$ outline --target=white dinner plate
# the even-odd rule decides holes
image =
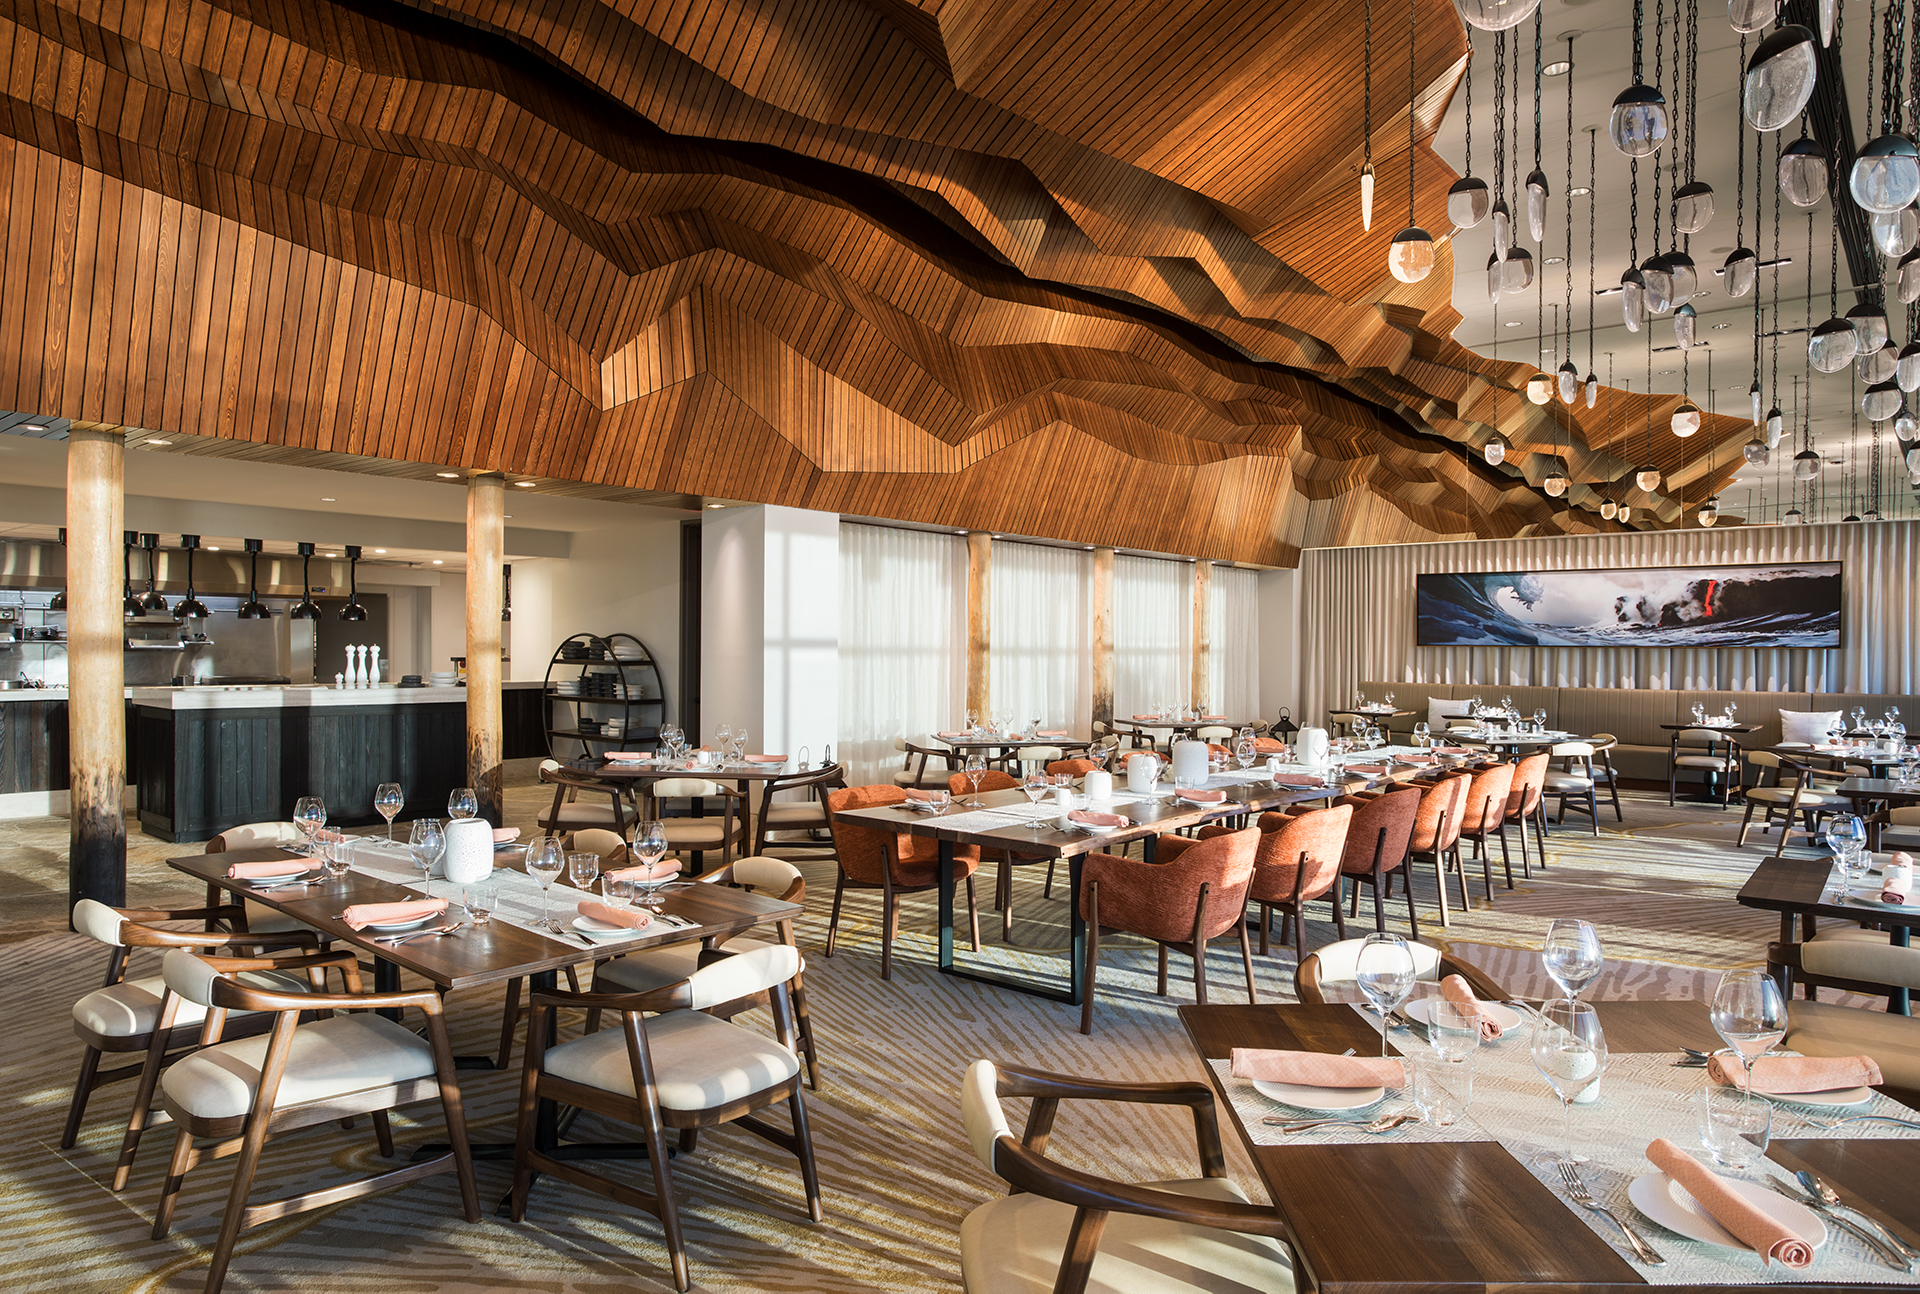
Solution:
[[[1635,1179],[1629,1186],[1629,1199],[1642,1214],[1662,1227],[1688,1238],[1739,1251],[1754,1252],[1709,1216],[1667,1173],[1655,1172]],[[1806,1239],[1816,1250],[1825,1244],[1828,1235],[1822,1222],[1813,1211],[1756,1182],[1722,1176],[1726,1185],[1784,1226]]]
[[[1849,901],[1863,903],[1883,910],[1904,912],[1920,910],[1920,904],[1899,904],[1885,903],[1880,900],[1882,885],[1871,883],[1856,883],[1848,889]]]
[[[368,923],[365,929],[384,934],[401,932],[418,928],[438,919],[443,913],[431,913],[415,919],[399,922]]]
[[[603,921],[589,916],[581,915],[574,918],[571,926],[577,931],[592,938],[601,939],[618,938],[646,933],[645,931],[631,927]]]
[[[1858,1106],[1870,1102],[1875,1094],[1870,1088],[1857,1087],[1817,1092],[1793,1093],[1772,1093],[1760,1092],[1755,1094],[1776,1103],[1831,1108],[1842,1108]]]
[[[263,875],[256,875],[243,878],[233,878],[248,883],[271,882],[279,882],[317,870],[311,861],[306,859],[290,859],[278,865],[282,869]]]
[[[1295,1109],[1312,1112],[1341,1112],[1363,1109],[1379,1103],[1386,1096],[1384,1087],[1356,1088],[1332,1088],[1253,1080],[1256,1091],[1272,1100]]]
[[[1203,808],[1219,808],[1230,807],[1234,802],[1230,799],[1202,801],[1192,800],[1183,795],[1176,794],[1175,798],[1180,802]]]
[[[1106,834],[1123,829],[1121,825],[1100,825],[1069,821],[1068,828],[1094,834]]]
[[[1505,1032],[1511,1032],[1519,1028],[1524,1019],[1519,1012],[1498,1003],[1479,1002],[1481,1013],[1494,1021]],[[1433,1003],[1446,1000],[1442,998],[1427,997],[1409,1001],[1404,1009],[1406,1015],[1424,1025],[1431,1025],[1429,1014]]]

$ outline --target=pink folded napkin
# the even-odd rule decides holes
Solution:
[[[1236,1078],[1316,1087],[1339,1088],[1399,1087],[1404,1080],[1400,1061],[1377,1058],[1342,1056],[1313,1052],[1267,1049],[1233,1048],[1230,1055],[1231,1073]]]
[[[1052,737],[1066,738],[1069,734],[1067,730],[1041,730],[1036,732],[1035,736],[1054,738]]]
[[[1130,825],[1130,819],[1125,815],[1085,810],[1073,810],[1067,814],[1069,821],[1087,826],[1108,827],[1122,827]]]
[[[1833,1091],[1880,1084],[1884,1080],[1880,1068],[1870,1056],[1861,1055],[1851,1057],[1761,1056],[1753,1063],[1753,1090],[1762,1093],[1780,1095]],[[1715,1055],[1709,1059],[1707,1070],[1713,1080],[1727,1086],[1742,1087],[1742,1068],[1734,1056]]]
[[[1211,722],[1225,722],[1226,715],[1202,715],[1200,721]]]
[[[1177,798],[1183,799],[1196,803],[1204,803],[1208,804],[1223,802],[1227,799],[1225,790],[1213,789],[1185,789],[1177,792]]]
[[[929,802],[935,801],[936,791],[916,788],[905,788],[904,793],[908,801]]]
[[[1649,1144],[1646,1154],[1649,1161],[1685,1189],[1715,1221],[1762,1256],[1763,1262],[1778,1261],[1788,1268],[1803,1269],[1811,1263],[1815,1254],[1811,1243],[1729,1188],[1725,1181],[1663,1137]]]
[[[1145,721],[1150,722],[1158,720],[1158,716],[1150,714],[1136,714],[1131,717],[1136,721]]]
[[[603,873],[608,879],[618,880],[651,881],[678,874],[682,869],[683,863],[678,859],[664,859],[650,866],[645,864],[611,870]]]
[[[639,929],[647,929],[652,922],[652,915],[648,910],[615,908],[594,900],[588,899],[579,902],[577,908],[579,914],[605,923]]]
[[[935,734],[939,738],[950,741],[965,739],[971,736],[971,733],[955,731],[942,731]]]
[[[1285,749],[1284,743],[1273,739],[1265,738],[1256,738],[1253,742],[1256,753],[1279,753]]]
[[[493,843],[500,844],[510,843],[518,839],[522,829],[516,827],[505,827],[492,830]]]
[[[605,751],[602,757],[606,761],[639,763],[651,761],[652,756],[644,752],[620,751]]]
[[[1307,788],[1322,788],[1325,784],[1324,779],[1315,775],[1288,773],[1276,773],[1269,779],[1278,785],[1293,786]]]
[[[437,915],[447,908],[448,902],[444,897],[420,900],[350,905],[342,913],[340,919],[356,931],[374,924],[394,924],[419,918]]]
[[[252,879],[296,875],[309,870],[309,863],[302,861],[285,859],[257,862],[235,863],[227,869],[226,876],[231,879]]]
[[[1914,864],[1911,855],[1900,852],[1892,855],[1884,871],[1880,901],[1891,904],[1906,905],[1914,894],[1913,880]]]
[[[787,763],[787,756],[772,754],[749,754],[744,757],[747,763],[774,765]]]
[[[1471,1011],[1479,1015],[1481,1036],[1483,1040],[1492,1041],[1501,1037],[1504,1031],[1502,1027],[1480,1009],[1480,1003],[1464,977],[1455,974],[1446,976],[1439,982],[1442,993],[1446,1000],[1464,1011]]]
[[[1356,764],[1347,766],[1347,772],[1370,777],[1386,776],[1391,770],[1391,765]]]
[[[1407,755],[1400,757],[1402,763],[1418,766],[1429,765],[1437,762],[1435,757],[1431,755]]]
[[[1466,754],[1471,753],[1467,747],[1457,746],[1439,746],[1433,748],[1433,753],[1438,754]]]

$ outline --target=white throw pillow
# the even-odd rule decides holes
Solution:
[[[1427,720],[1432,731],[1436,733],[1445,732],[1448,718],[1459,718],[1468,715],[1471,704],[1470,700],[1454,701],[1430,697]]]
[[[1842,711],[1806,712],[1781,709],[1779,713],[1781,722],[1782,742],[1809,745],[1824,743],[1827,739],[1828,729],[1842,718]]]

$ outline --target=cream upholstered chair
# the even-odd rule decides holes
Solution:
[[[1683,770],[1700,773],[1709,785],[1717,779],[1720,787],[1722,807],[1729,803],[1732,785],[1741,777],[1740,749],[1730,733],[1712,728],[1690,728],[1674,732],[1671,741],[1668,770],[1670,807],[1676,800],[1678,777]]]
[[[775,832],[826,832],[828,828],[825,794],[828,790],[845,785],[844,766],[838,763],[829,763],[817,769],[806,770],[769,779],[763,783],[759,809],[754,816],[754,838],[752,851],[755,856],[764,855]],[[807,841],[781,841],[781,846],[788,849],[821,844]],[[803,791],[805,799],[776,801],[776,795]],[[830,837],[823,847],[831,848]]]
[[[1271,1207],[1254,1205],[1226,1175],[1211,1089],[1199,1081],[1127,1084],[1007,1067],[978,1059],[962,1080],[961,1116],[972,1153],[985,1167],[1011,1184],[1015,1193],[976,1207],[962,1222],[960,1237],[963,1288],[970,1294],[1135,1294],[1139,1291],[1287,1294],[1297,1288],[1283,1221]],[[1045,1156],[1046,1142],[1061,1098],[1189,1107],[1194,1117],[1201,1177],[1126,1184],[1056,1165]],[[1002,1097],[1034,1098],[1024,1138],[1014,1137],[1000,1102]]]
[[[614,831],[597,828],[590,828],[575,832],[565,838],[564,847],[569,852],[590,852],[602,858],[602,871],[624,865],[627,858],[627,845],[625,839]]]
[[[1920,1021],[1908,1015],[1792,998],[1788,1002],[1789,1027],[1783,1044],[1808,1055],[1830,1057],[1867,1054],[1877,1062],[1887,1084],[1920,1093]],[[1768,954],[1769,965],[1778,973],[1877,996],[1897,987],[1920,991],[1920,949],[1894,947],[1881,938],[1821,940],[1798,944],[1770,944]]]
[[[761,939],[742,935],[721,942],[715,951],[704,951],[700,941],[672,944],[631,953],[595,965],[593,980],[594,992],[649,992],[687,979],[703,965],[725,955],[736,955],[775,945]],[[732,885],[804,906],[807,886],[798,868],[783,859],[754,856],[736,860],[729,867],[700,876],[699,883]],[[809,1086],[819,1090],[819,1064],[801,974],[795,974],[791,986],[800,1048],[808,1066]],[[778,921],[779,943],[797,947],[792,919]],[[742,999],[734,1005],[739,1011],[755,1005],[755,999]],[[598,1024],[597,1013],[589,1015],[588,1032],[594,1031]]]
[[[243,824],[227,828],[207,841],[203,848],[204,853],[220,853],[235,850],[268,847],[291,849],[306,842],[306,834],[293,822],[269,821]],[[241,897],[244,914],[241,924],[254,933],[278,933],[313,929],[275,909]],[[209,885],[208,904],[217,902],[218,886]]]
[[[457,1079],[439,995],[436,991],[362,993],[357,953],[344,951],[282,961],[203,957],[175,948],[162,963],[165,982],[172,992],[204,1009],[272,1012],[272,1034],[235,1041],[214,1039],[174,1063],[161,1080],[163,1104],[179,1129],[152,1234],[164,1239],[187,1173],[201,1161],[238,1155],[212,1258],[206,1294],[218,1294],[241,1232],[254,1223],[310,1210],[450,1170],[456,1173],[467,1222],[479,1223],[481,1215]],[[370,1113],[381,1155],[395,1153],[387,1111],[437,1098],[443,1107],[449,1153],[352,1182],[248,1207],[248,1199],[265,1142],[294,1131]],[[234,977],[247,970],[272,969],[323,972],[338,967],[348,991],[342,993],[273,991],[245,986]],[[426,1038],[379,1014],[377,1009],[418,1009],[426,1015]],[[328,1017],[300,1024],[302,1013],[324,1011]]]
[[[158,928],[155,923],[193,921],[243,925],[238,906],[174,910],[115,909],[85,898],[72,909],[73,929],[111,949],[104,984],[77,1000],[71,1010],[74,1032],[86,1046],[60,1145],[63,1150],[74,1146],[92,1093],[102,1086],[131,1078],[138,1080],[111,1189],[124,1190],[147,1121],[162,1068],[199,1043],[206,1009],[169,992],[161,975],[127,979],[130,955],[135,948],[215,950],[239,945],[249,950],[318,948],[318,937],[309,931],[267,935],[241,930],[176,931]],[[300,991],[301,978],[265,970],[248,973],[242,980],[255,987]],[[242,1012],[229,1018],[225,1031],[233,1037],[262,1032],[271,1025],[271,1018]],[[104,1056],[119,1053],[143,1053],[142,1064],[100,1068]]]
[[[1598,732],[1591,735],[1589,741],[1595,749],[1590,762],[1589,771],[1597,787],[1603,785],[1609,789],[1611,806],[1615,809],[1617,821],[1624,823],[1624,816],[1618,793],[1619,775],[1612,762],[1612,753],[1620,744],[1619,739],[1612,733]]]
[[[935,745],[931,736],[923,735],[910,740],[903,738],[894,738],[893,747],[903,758],[902,766],[894,771],[891,778],[893,784],[905,788],[927,788],[939,786],[953,765],[952,752],[943,745]]]
[[[1542,797],[1557,797],[1559,802],[1555,823],[1563,823],[1569,800],[1579,803],[1584,801],[1584,810],[1590,818],[1593,836],[1598,836],[1597,771],[1593,762],[1597,749],[1595,744],[1583,741],[1557,743],[1546,751],[1551,761],[1559,761],[1559,769],[1549,768],[1542,780]]]
[[[683,855],[692,854],[692,865],[687,871],[691,877],[704,871],[704,854],[719,851],[723,868],[731,863],[736,847],[744,851],[746,843],[746,801],[742,793],[719,782],[695,777],[661,778],[644,787],[649,818],[660,818],[669,849]],[[691,812],[688,816],[662,817],[661,803],[679,800],[689,801]],[[706,812],[706,800],[719,800],[722,812],[717,815]]]
[[[618,786],[593,780],[550,758],[539,764],[540,781],[555,786],[554,797],[549,807],[536,818],[537,825],[549,834],[565,834],[589,828],[600,828],[623,833],[635,817]],[[599,796],[608,796],[608,803],[600,803]],[[582,792],[588,793],[588,799],[579,798]]]
[[[1920,850],[1920,806],[1892,807],[1884,812],[1884,822],[1880,823],[1879,847],[1883,850],[1898,850],[1911,851]]]
[[[546,1174],[660,1217],[678,1290],[689,1290],[691,1279],[678,1212],[665,1132],[677,1129],[681,1154],[696,1150],[698,1129],[733,1122],[794,1154],[799,1162],[809,1217],[818,1222],[824,1214],[800,1078],[788,984],[800,971],[799,951],[777,943],[721,959],[672,985],[644,993],[536,992],[520,1098],[511,1217],[524,1222],[535,1174]],[[540,1101],[552,1100],[641,1127],[653,1178],[651,1194],[587,1172],[584,1161],[555,1159],[533,1144]],[[572,1006],[619,1012],[621,1025],[550,1048],[545,1041],[549,1013]],[[777,1037],[771,1038],[708,1013],[710,1009],[763,993],[769,995]],[[791,1133],[753,1117],[754,1112],[783,1101],[788,1105]]]
[[[1212,743],[1214,742],[1231,743],[1234,736],[1234,730],[1225,726],[1213,725],[1196,729],[1194,733],[1195,739]]]
[[[1767,821],[1763,826],[1763,835],[1769,824],[1775,807],[1782,808],[1783,818],[1780,837],[1776,845],[1775,857],[1781,856],[1797,815],[1801,818],[1810,836],[1817,830],[1819,819],[1832,813],[1851,810],[1854,802],[1823,788],[1835,786],[1850,774],[1812,768],[1789,756],[1778,755],[1776,768],[1779,784],[1771,788],[1750,788],[1747,792],[1749,799],[1766,791],[1790,790],[1784,805],[1778,804],[1778,795],[1761,798],[1768,808]],[[1746,824],[1744,820],[1740,840],[1744,843]],[[1750,757],[1768,753],[1751,751]]]
[[[1302,1003],[1357,1002],[1365,1000],[1357,985],[1357,961],[1365,939],[1351,939],[1329,944],[1302,958],[1296,970],[1295,994]],[[1442,953],[1438,948],[1413,940],[1406,941],[1413,956],[1417,980],[1434,983],[1450,974],[1461,974],[1481,1000],[1502,1001],[1509,996],[1504,988],[1470,963]]]
[[[1789,826],[1791,821],[1790,807],[1799,788],[1797,777],[1790,777],[1784,772],[1781,757],[1772,751],[1756,750],[1748,752],[1747,763],[1757,771],[1755,785],[1744,788],[1743,795],[1746,805],[1737,841],[1737,847],[1744,847],[1756,809],[1765,807],[1761,829],[1763,836],[1772,829],[1777,814],[1782,816]]]

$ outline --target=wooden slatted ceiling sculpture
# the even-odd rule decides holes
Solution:
[[[1578,476],[1606,480],[1631,472],[1634,454],[1586,447],[1674,403],[1637,397],[1630,416],[1580,410],[1563,432],[1515,393],[1529,371],[1454,346],[1448,257],[1421,285],[1395,284],[1383,270],[1394,214],[1362,236],[1353,217],[1359,110],[1354,6],[1200,1],[1189,6],[879,0],[674,0],[541,6],[462,0],[431,10],[337,0],[174,0],[134,6],[43,0],[0,16],[0,226],[8,234],[0,307],[0,407],[297,449],[505,470],[638,490],[711,495],[1284,566],[1306,545],[1587,530],[1607,525],[1479,462],[1471,448],[1498,426],[1528,476],[1567,434]],[[1444,0],[1423,0],[1416,128],[1429,134],[1463,66],[1464,42]],[[1407,107],[1379,76],[1374,146],[1383,214],[1404,207]],[[1661,462],[1701,498],[1731,471],[1705,471],[1705,437],[1660,440]],[[1416,210],[1439,233],[1450,172],[1421,145]],[[1395,22],[1381,14],[1375,45],[1393,49]]]

